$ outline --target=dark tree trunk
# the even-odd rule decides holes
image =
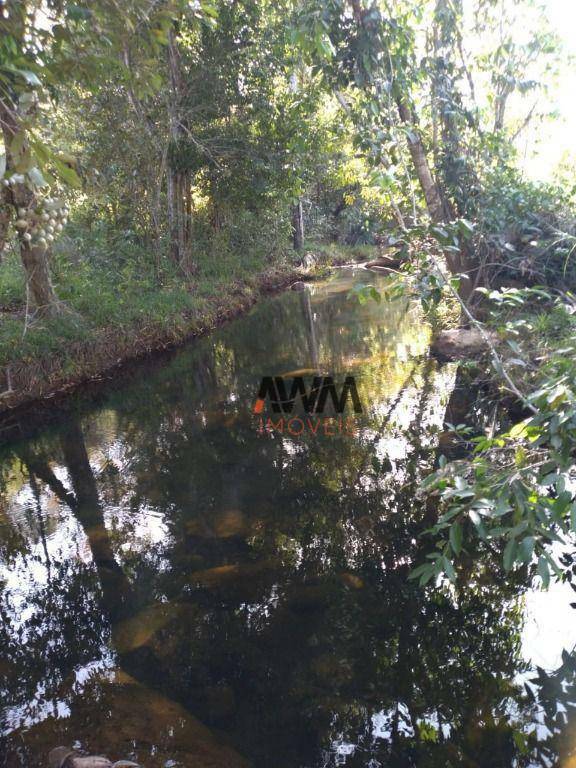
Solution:
[[[55,496],[69,507],[85,532],[101,583],[103,608],[114,623],[131,612],[133,605],[133,591],[130,583],[115,559],[109,535],[105,525],[104,517],[94,476],[89,460],[81,428],[76,421],[71,421],[61,435],[60,441],[66,467],[72,483],[73,491],[68,490],[55,474],[46,458],[41,455],[37,455],[25,448],[18,452],[19,457],[28,468],[31,474],[47,485]]]
[[[73,487],[75,502],[72,510],[85,531],[102,586],[103,605],[113,623],[118,621],[130,613],[133,607],[133,590],[126,576],[114,557],[111,542],[105,523],[96,483],[87,452],[82,431],[78,423],[74,422],[70,423],[62,434],[61,445],[65,461]]]
[[[171,152],[168,158],[167,177],[168,219],[170,243],[170,254],[173,261],[189,276],[195,272],[195,265],[192,258],[191,237],[191,194],[189,173],[177,165],[176,153],[184,135],[184,118],[182,114],[182,103],[184,91],[184,82],[180,54],[173,30],[170,30],[167,50],[170,78],[169,110]]]
[[[292,213],[292,221],[293,243],[294,249],[297,251],[301,250],[304,246],[304,230],[303,209],[301,200],[299,200],[296,205],[293,206]]]

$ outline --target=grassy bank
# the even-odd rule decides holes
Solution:
[[[76,257],[78,243],[71,239],[63,243],[55,256],[54,280],[57,291],[64,304],[64,312],[57,318],[27,320],[24,276],[17,254],[7,253],[0,275],[0,412],[78,385],[96,377],[129,360],[176,344],[207,331],[250,307],[262,294],[280,289],[295,280],[317,276],[330,265],[370,258],[369,250],[331,245],[312,244],[304,253],[313,255],[314,265],[305,270],[301,265],[303,254],[298,255],[288,246],[268,252],[262,248],[240,253],[224,248],[217,254],[212,250],[199,254],[197,275],[190,285],[164,261],[159,267],[149,250],[125,243],[109,244],[116,249],[113,260],[100,242],[88,242],[83,234],[83,246],[88,252],[80,259]]]

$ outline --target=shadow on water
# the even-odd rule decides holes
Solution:
[[[70,412],[25,441],[5,445],[0,472],[0,766],[43,766],[49,749],[63,742],[118,758],[134,757],[147,766],[293,768],[407,766],[486,766],[571,765],[575,658],[565,652],[553,672],[531,669],[524,646],[527,585],[500,572],[500,553],[488,549],[472,553],[455,588],[419,588],[406,579],[413,564],[425,558],[427,542],[418,536],[433,520],[434,508],[418,498],[418,485],[446,445],[446,424],[466,420],[469,389],[453,366],[439,367],[427,357],[429,333],[416,308],[405,302],[357,305],[346,296],[357,275],[343,270],[304,294],[286,293],[180,352],[161,369],[141,367],[139,379],[108,393],[97,407]],[[262,376],[307,374],[356,375],[364,408],[354,435],[260,433],[252,409]]]

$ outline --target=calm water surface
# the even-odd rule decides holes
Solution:
[[[465,563],[460,585],[420,589],[406,580],[412,564],[421,562],[431,545],[418,536],[434,518],[434,506],[418,498],[417,487],[445,445],[445,424],[463,421],[473,398],[454,366],[439,367],[428,355],[429,331],[417,308],[406,301],[361,306],[347,297],[350,286],[370,273],[341,270],[303,293],[289,292],[261,303],[255,310],[158,364],[144,365],[89,404],[75,400],[65,414],[0,448],[0,766],[45,766],[48,749],[63,743],[117,758],[135,758],[149,768],[310,768],[402,766],[576,766],[576,725],[573,716],[576,626],[569,583],[539,594],[500,572],[500,554],[487,551]],[[261,377],[316,371],[336,376],[355,375],[364,409],[354,435],[260,433],[252,411]]]

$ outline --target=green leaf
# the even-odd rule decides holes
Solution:
[[[530,563],[532,559],[534,551],[535,543],[535,539],[531,536],[527,536],[521,541],[519,549],[519,557],[522,562],[526,564]]]
[[[465,237],[470,237],[474,234],[475,228],[473,224],[469,221],[465,219],[460,219],[458,222],[458,228],[461,234]]]
[[[459,521],[455,521],[450,528],[449,537],[451,546],[455,554],[459,555],[462,549],[463,533],[462,525]]]
[[[33,150],[39,161],[40,165],[47,163],[51,157],[51,153],[48,147],[42,142],[36,139],[29,142]]]
[[[456,573],[452,562],[444,555],[442,559],[442,564],[445,572],[447,576],[451,582],[456,582]]]
[[[371,287],[370,291],[370,295],[373,300],[377,303],[381,303],[382,297],[380,293],[375,287]]]
[[[515,539],[510,539],[507,544],[505,548],[503,557],[504,567],[507,572],[511,570],[516,557],[517,549],[517,543]]]
[[[513,730],[513,739],[515,744],[517,748],[521,754],[527,754],[529,750],[526,735],[520,731]]]
[[[548,562],[544,556],[540,556],[538,563],[537,570],[542,580],[542,586],[546,589],[548,588],[550,581],[550,572]]]
[[[201,3],[202,12],[208,16],[213,17],[211,18],[217,19],[219,14],[218,15],[218,10],[214,4],[205,0]]]
[[[524,685],[524,687],[527,695],[530,701],[534,703],[536,700],[534,693],[530,687],[526,682]]]
[[[428,571],[429,572],[424,573],[421,578],[419,582],[419,584],[422,588],[424,586],[433,578],[435,574],[434,567],[430,567]]]
[[[433,572],[433,567],[430,563],[426,563],[419,566],[410,572],[408,579],[411,580],[417,579],[430,571]]]
[[[443,241],[447,240],[449,236],[447,231],[441,227],[433,226],[430,230],[437,240]]]
[[[75,170],[59,159],[53,156],[52,160],[59,178],[67,184],[75,188],[81,188],[81,181]]]
[[[520,439],[525,437],[528,424],[531,419],[527,419],[511,427],[509,432],[509,436],[514,439]]]
[[[32,71],[26,70],[14,69],[15,73],[23,77],[28,84],[33,87],[41,87],[42,83],[36,74]]]

